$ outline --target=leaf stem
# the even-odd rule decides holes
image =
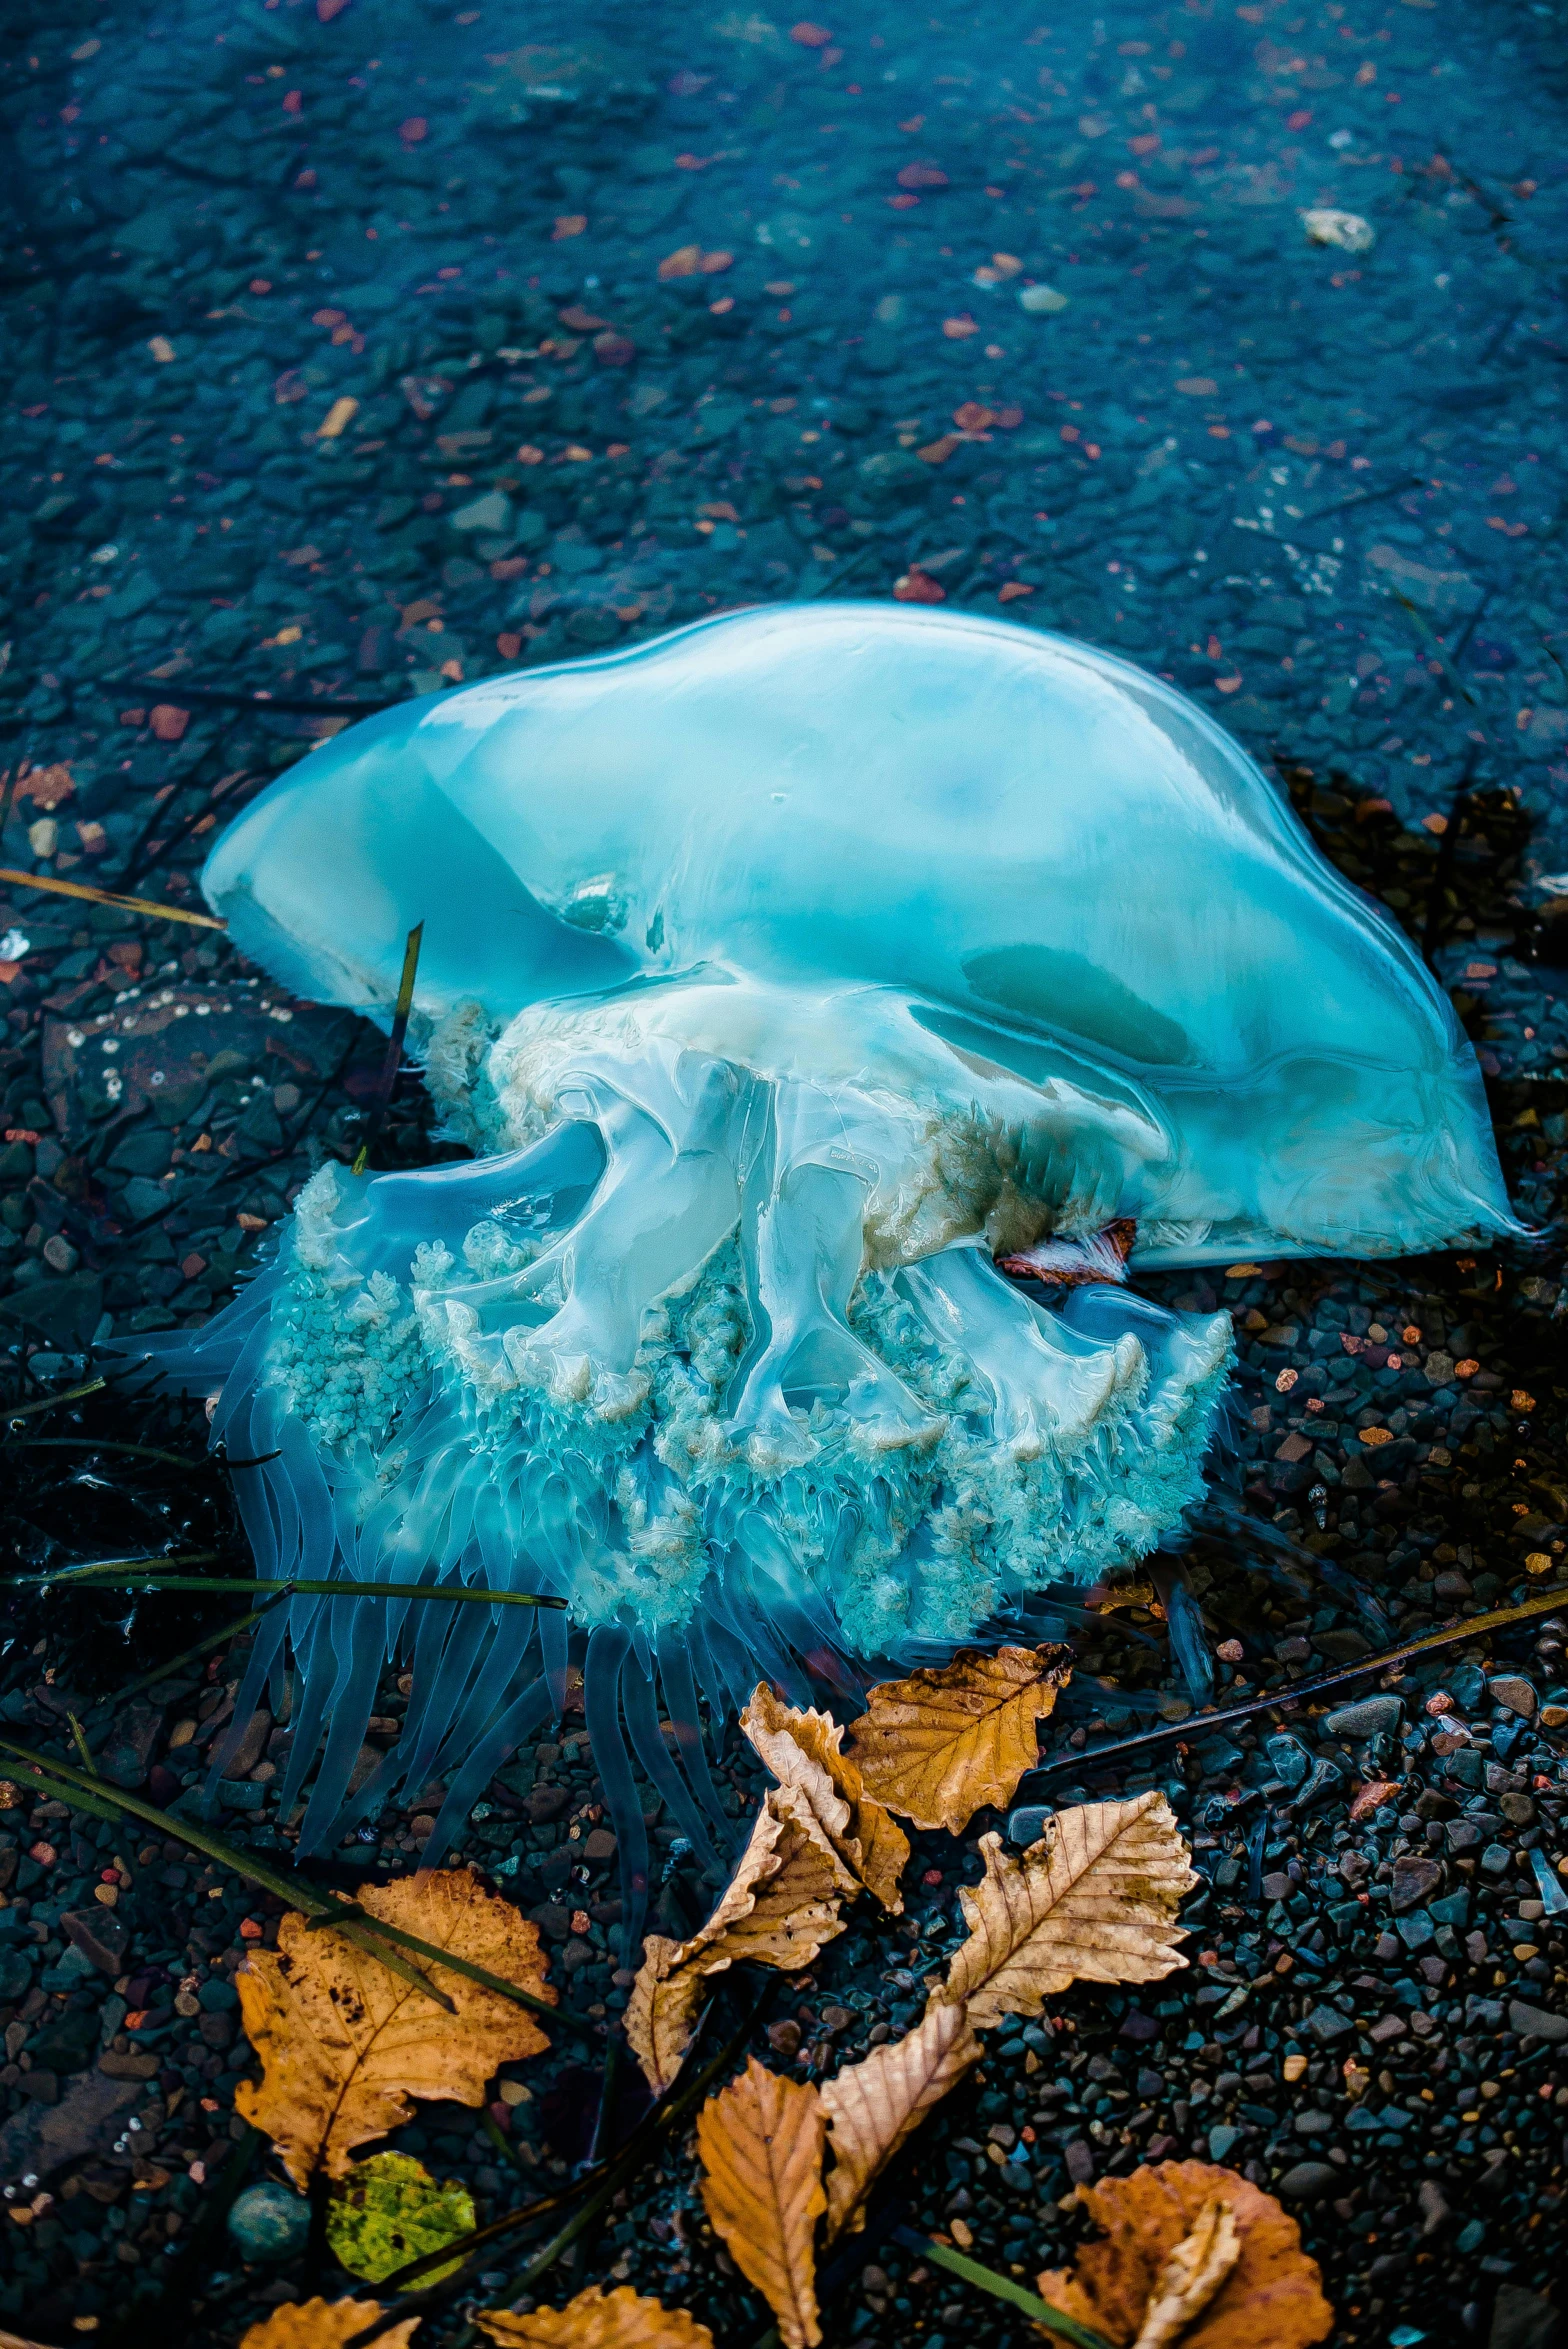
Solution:
[[[107,1380],[101,1376],[38,1401],[12,1409],[1,1415],[7,1427],[23,1420],[54,1409],[102,1390],[107,1386]]]
[[[1066,1770],[1087,1770],[1174,1739],[1191,1738],[1271,1710],[1288,1710],[1306,1699],[1399,1664],[1409,1658],[1447,1646],[1469,1642],[1550,1613],[1568,1612],[1568,1591],[1558,1587],[1507,1608],[1493,1610],[1399,1644],[1380,1653],[1234,1705],[1206,1710],[1154,1729],[1057,1754],[1035,1766],[1026,1776],[1033,1778]]]
[[[1022,2310],[1038,2324],[1081,2349],[1113,2349],[1105,2337],[1053,2307],[1018,2282],[908,2228],[895,2228],[892,2238],[903,2247]]]
[[[222,932],[227,928],[226,922],[215,917],[160,902],[122,894],[49,876],[0,867],[0,882],[93,903]]]

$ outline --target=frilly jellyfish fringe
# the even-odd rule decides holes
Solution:
[[[262,796],[213,852],[205,886],[240,944],[304,992],[389,1012],[405,930],[426,921],[415,1016],[429,1086],[472,1161],[368,1178],[322,1167],[269,1265],[205,1330],[136,1346],[186,1390],[216,1395],[211,1436],[240,1458],[243,1516],[262,1576],[476,1583],[559,1595],[568,1612],[294,1598],[263,1622],[236,1706],[237,1732],[292,1648],[299,1682],[281,1808],[307,1795],[300,1848],[321,1849],[400,1791],[448,1782],[430,1856],[444,1850],[499,1763],[562,1707],[569,1664],[581,1664],[587,1723],[621,1851],[628,1952],[636,1950],[648,1854],[632,1759],[715,1872],[729,1830],[702,1752],[699,1697],[720,1718],[766,1676],[804,1702],[825,1681],[851,1703],[869,1679],[1026,1620],[1035,1593],[1093,1581],[1150,1553],[1192,1506],[1232,1353],[1229,1316],[1170,1313],[1127,1286],[1128,1270],[1266,1255],[1391,1254],[1512,1228],[1474,1066],[1449,1007],[1394,926],[1324,865],[1255,766],[1183,698],[1110,658],[1024,630],[893,605],[736,614],[626,654],[488,683],[354,728]],[[399,1743],[361,1783],[357,1763],[384,1664],[408,1654],[414,1689]],[[1170,1629],[1190,1689],[1209,1679],[1196,1604],[1178,1576]]]

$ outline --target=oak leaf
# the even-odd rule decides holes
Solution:
[[[1038,1762],[1035,1720],[1052,1712],[1059,1690],[1071,1676],[1070,1652],[1062,1646],[1004,1647],[989,1655],[961,1649],[944,1669],[921,1669],[903,1681],[881,1684],[870,1692],[867,1713],[849,1729],[849,1753],[870,1795],[925,1828],[943,1827],[960,1834],[978,1808],[1009,1801],[1023,1773]]]
[[[511,2311],[477,2312],[474,2321],[502,2349],[713,2349],[710,2330],[683,2310],[667,2310],[656,2300],[637,2294],[629,2285],[607,2293],[593,2285],[577,2295],[563,2310],[537,2309],[524,2315]]]
[[[705,2104],[697,2124],[702,2196],[708,2219],[744,2275],[762,2294],[773,2311],[785,2349],[813,2349],[821,2340],[814,2281],[813,2228],[826,2203],[821,2177],[826,2117],[817,2091],[772,2073],[752,2056],[745,2072]]]
[[[739,1962],[754,1962],[792,1973],[809,1966],[823,1945],[844,1929],[838,1907],[840,1895],[857,1889],[855,1878],[837,1855],[805,1803],[788,1786],[772,1789],[754,1822],[748,1844],[714,1912],[696,1935],[679,1946],[660,1936],[649,1936],[625,2015],[626,2036],[653,2091],[661,2095],[680,2065],[704,1995],[703,1980]]]
[[[983,2052],[961,2004],[933,2003],[918,2026],[901,2040],[877,2047],[863,2062],[843,2068],[821,2090],[835,2163],[827,2179],[827,2238],[830,2243],[847,2226],[854,2231],[864,2225],[860,2207],[873,2182],[919,2123],[980,2058]]]
[[[866,1793],[860,1767],[842,1752],[843,1727],[823,1712],[791,1708],[765,1683],[759,1683],[748,1707],[740,1716],[740,1727],[773,1775],[804,1800],[841,1860],[889,1914],[901,1913],[903,1905],[898,1883],[910,1852],[910,1843],[884,1806]]]
[[[383,2310],[379,2303],[316,2298],[304,2303],[288,2303],[278,2307],[244,2334],[239,2349],[339,2349],[382,2316]],[[377,2335],[378,2349],[408,2349],[421,2318],[416,2314],[398,2321]]]
[[[349,2175],[353,2148],[407,2121],[416,2096],[479,2106],[487,2083],[501,2064],[541,2052],[550,2043],[529,2012],[453,1971],[423,1959],[416,1966],[451,2003],[447,2012],[347,1936],[328,1927],[308,1931],[303,1915],[289,1912],[280,1923],[277,1952],[253,1949],[235,1976],[244,2028],[263,2064],[263,2079],[236,2089],[236,2110],[271,2138],[291,2177],[303,2189],[318,2166],[334,2179]],[[472,1868],[426,1873],[359,1893],[366,1914],[467,1959],[551,2002],[537,1927],[483,1888]]]
[[[1041,2273],[1036,2286],[1046,2303],[1102,2334],[1117,2349],[1157,2349],[1172,2341],[1190,2349],[1308,2349],[1328,2336],[1334,2322],[1316,2263],[1301,2250],[1299,2228],[1275,2199],[1223,2167],[1189,2160],[1148,2166],[1077,2192],[1106,2238],[1080,2246],[1073,2268]],[[1227,2212],[1240,2249],[1205,2303],[1195,2292],[1178,2331],[1152,2329],[1165,2321],[1160,2308],[1180,2291],[1179,2274],[1218,2267],[1224,2226],[1212,2213],[1216,2203]]]
[[[938,1999],[962,2001],[976,2030],[990,2028],[1010,2013],[1039,2014],[1043,2000],[1081,1979],[1120,1982],[1156,1980],[1187,1963],[1174,1945],[1186,1935],[1174,1921],[1178,1901],[1197,1880],[1165,1796],[1152,1790],[1126,1801],[1083,1805],[1055,1815],[1045,1836],[1015,1861],[994,1832],[979,1839],[986,1872],[979,1886],[958,1892],[970,1936],[955,1953]]]

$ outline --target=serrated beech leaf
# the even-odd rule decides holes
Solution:
[[[903,1904],[898,1884],[910,1852],[909,1841],[883,1805],[867,1794],[858,1764],[842,1751],[843,1727],[825,1713],[788,1707],[766,1683],[759,1683],[740,1721],[741,1728],[774,1777],[804,1800],[841,1860],[889,1913],[901,1913]]]
[[[1175,1945],[1186,1936],[1174,1917],[1181,1897],[1197,1881],[1164,1794],[1152,1790],[1127,1801],[1085,1805],[1056,1814],[1045,1837],[1015,1861],[994,1832],[979,1839],[986,1874],[979,1886],[959,1890],[969,1936],[955,1954],[939,1998],[960,2001],[977,2030],[989,2028],[1011,2013],[1037,2015],[1044,2001],[1078,1980],[1121,1982],[1156,1980],[1187,1963]]]
[[[660,2303],[625,2286],[606,2293],[595,2285],[581,2292],[563,2309],[538,2308],[526,2314],[505,2310],[477,2312],[474,2320],[480,2330],[503,2349],[712,2349],[712,2333],[683,2310],[666,2310]]]
[[[1071,1676],[1070,1652],[1062,1646],[1004,1647],[990,1654],[963,1649],[942,1669],[926,1669],[871,1690],[866,1714],[849,1730],[849,1759],[859,1767],[865,1789],[874,1798],[922,1827],[961,1833],[977,1809],[1009,1800],[1024,1772],[1038,1762],[1036,1720],[1052,1712],[1059,1690]]]
[[[744,2073],[704,2105],[697,2126],[702,2198],[709,2220],[736,2264],[772,2308],[785,2349],[813,2349],[822,2339],[815,2295],[813,2229],[826,2201],[821,2179],[825,2124],[822,2102],[816,2091],[773,2074],[752,2056]]]
[[[863,2224],[860,2208],[871,2185],[919,2123],[980,2058],[983,2051],[960,2004],[932,2004],[917,2027],[900,2040],[877,2047],[861,2062],[841,2069],[820,2091],[835,2163],[827,2178],[827,2241]]]

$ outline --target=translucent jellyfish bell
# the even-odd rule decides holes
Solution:
[[[1131,1269],[1294,1255],[1388,1256],[1512,1230],[1477,1069],[1451,1010],[1398,928],[1322,861],[1283,800],[1227,734],[1176,692],[1102,653],[1010,625],[892,605],[810,605],[725,616],[625,653],[484,683],[356,726],[264,793],[218,843],[204,885],[240,946],[300,992],[389,1014],[408,928],[425,922],[416,996],[428,1082],[473,1163],[361,1180],[329,1167],[308,1186],[276,1264],[204,1332],[157,1348],[168,1375],[223,1392],[213,1430],[254,1458],[246,1520],[267,1573],[475,1580],[558,1592],[588,1643],[590,1727],[625,1720],[643,1767],[700,1830],[694,1682],[723,1703],[765,1672],[784,1681],[940,1653],[1051,1581],[1088,1581],[1147,1552],[1192,1500],[1231,1345],[1228,1318],[1173,1315],[1119,1285]],[[331,1723],[305,1833],[318,1841],[398,1782],[454,1770],[450,1817],[559,1692],[568,1628],[557,1615],[526,1645],[514,1610],[424,1606],[409,1620],[417,1686],[399,1750],[343,1802],[381,1657],[403,1633],[408,1604],[289,1603],[305,1692],[286,1801]],[[1058,1284],[1060,1311],[1002,1275],[997,1259]],[[653,1710],[656,1666],[684,1756],[672,1761]]]

